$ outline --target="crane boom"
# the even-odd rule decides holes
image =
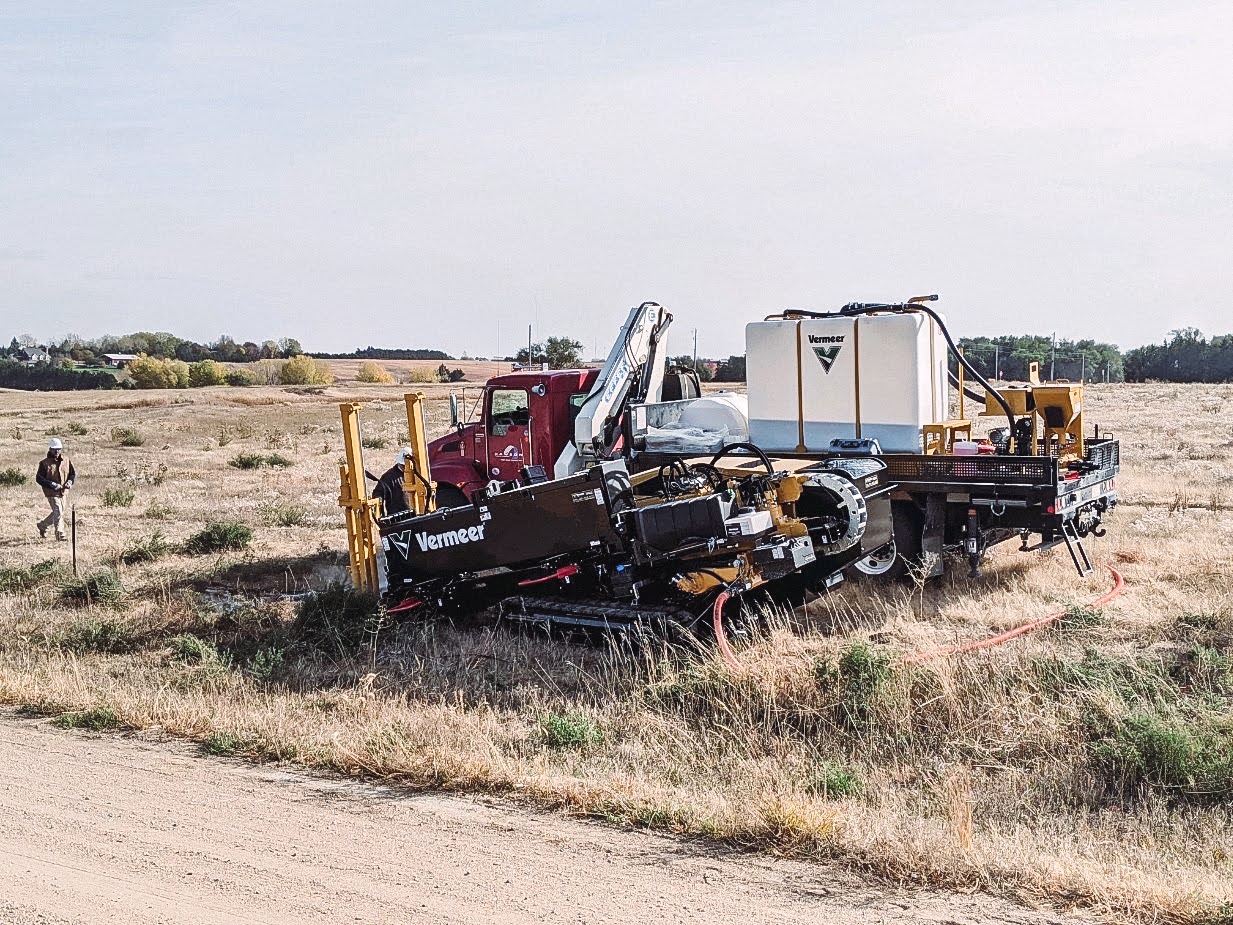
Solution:
[[[666,333],[673,317],[660,304],[645,302],[632,309],[593,386],[581,405],[574,424],[574,440],[566,445],[556,463],[555,474],[557,478],[575,473],[593,463],[610,457],[621,434],[620,425],[625,408],[632,403],[660,401],[665,368],[663,353],[666,348]]]

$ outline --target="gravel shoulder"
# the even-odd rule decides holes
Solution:
[[[988,897],[897,891],[868,885],[852,875],[809,864],[734,854],[680,840],[517,810],[499,802],[432,795],[409,796],[382,786],[203,757],[182,743],[145,737],[87,736],[10,715],[0,714],[0,921],[25,925],[60,923],[227,923],[518,923],[748,923],[862,922],[1033,923],[1079,921],[1028,910]]]

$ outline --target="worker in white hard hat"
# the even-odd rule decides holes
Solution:
[[[50,507],[50,513],[36,525],[41,537],[45,538],[48,527],[54,527],[57,539],[62,541],[67,539],[64,527],[64,494],[72,488],[76,477],[75,469],[71,461],[64,455],[62,441],[58,438],[52,438],[49,443],[46,457],[39,462],[35,479],[37,484],[41,487]]]
[[[404,489],[404,468],[406,460],[413,455],[410,447],[403,447],[396,456],[395,464],[379,478],[373,492],[373,496],[381,499],[383,515],[386,516],[408,510],[409,508]]]

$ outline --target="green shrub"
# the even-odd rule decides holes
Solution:
[[[278,647],[260,647],[250,660],[246,670],[256,680],[263,683],[267,683],[275,679],[283,671],[285,662],[285,654],[283,649]]]
[[[233,732],[223,731],[215,731],[206,736],[201,745],[203,751],[209,755],[218,756],[229,756],[237,754],[246,748],[248,744],[246,738]]]
[[[111,434],[112,441],[123,447],[138,447],[144,445],[145,441],[144,436],[134,429],[130,428],[117,427],[112,429]]]
[[[70,422],[67,426],[67,430],[68,434],[76,436],[83,436],[87,434],[88,430],[84,425],[79,422]]]
[[[14,467],[10,467],[0,471],[0,487],[18,487],[26,484],[28,480],[26,475]]]
[[[123,724],[112,708],[104,705],[86,710],[66,713],[54,719],[53,724],[61,728],[70,729],[83,729],[99,732],[121,728]]]
[[[171,549],[160,531],[156,530],[150,536],[135,538],[125,545],[119,557],[121,562],[128,565],[155,561],[168,553]]]
[[[290,502],[278,502],[267,509],[267,520],[272,526],[289,527],[301,526],[307,523],[309,519],[309,512],[305,506]]]
[[[61,586],[60,596],[65,603],[83,606],[93,604],[109,606],[117,606],[124,600],[126,593],[119,576],[113,569],[101,569],[80,578],[67,579]]]
[[[230,550],[242,550],[248,546],[253,536],[252,529],[243,524],[232,521],[212,521],[186,541],[184,551],[193,555],[199,555]]]
[[[254,385],[256,380],[249,372],[242,370],[237,370],[233,369],[226,374],[225,379],[227,385],[235,387],[244,387]]]
[[[48,559],[37,563],[27,568],[7,567],[0,567],[0,592],[7,593],[14,593],[30,590],[44,583],[53,577],[59,572],[60,566],[58,561],[54,559]]]
[[[539,722],[540,730],[547,745],[553,748],[586,748],[599,744],[603,739],[602,731],[593,718],[581,712],[550,712],[540,717]]]
[[[865,642],[857,642],[847,647],[841,652],[836,675],[841,694],[840,711],[842,723],[854,729],[866,729],[870,724],[876,700],[893,673],[890,656],[884,653],[877,653]]]
[[[1068,608],[1057,624],[1058,629],[1064,631],[1087,630],[1103,624],[1105,618],[1103,612],[1097,609],[1090,609],[1081,605],[1073,605]]]
[[[1091,744],[1091,757],[1098,774],[1108,788],[1125,799],[1138,797],[1151,790],[1158,790],[1174,799],[1196,802],[1223,802],[1233,796],[1233,719],[1226,711],[1212,712],[1190,710],[1191,716],[1181,711],[1146,709],[1133,712],[1104,730]]]
[[[250,470],[262,467],[265,463],[265,457],[260,454],[248,452],[242,452],[228,460],[228,465],[235,468],[243,470]]]
[[[265,455],[249,452],[241,452],[230,460],[227,465],[244,470],[251,470],[264,467],[279,468],[285,468],[292,466],[292,460],[280,454],[276,453]]]
[[[1233,695],[1233,656],[1228,655],[1221,649],[1196,643],[1180,654],[1171,671],[1173,678],[1181,685],[1188,688],[1220,695]]]
[[[105,618],[80,620],[69,625],[61,634],[58,641],[61,649],[78,653],[94,653],[113,654],[130,651],[136,646],[136,635],[131,625],[116,618],[104,617]]]
[[[385,626],[387,618],[376,595],[358,591],[342,583],[333,583],[324,590],[308,596],[300,602],[295,619],[289,629],[289,636],[295,642],[313,648],[346,656],[355,655],[364,643],[370,643]]]
[[[125,486],[111,487],[105,489],[102,496],[102,502],[105,507],[130,507],[135,499],[135,492],[132,488]]]
[[[171,506],[157,500],[151,500],[146,509],[141,516],[146,519],[164,521],[172,518],[175,514],[175,509]]]
[[[389,439],[380,435],[374,435],[372,436],[366,436],[361,439],[361,444],[363,448],[370,449],[386,449],[389,445]]]
[[[863,786],[859,778],[850,768],[832,761],[822,761],[804,788],[809,792],[820,795],[825,799],[855,796],[862,792]]]
[[[220,661],[219,654],[214,645],[191,634],[182,634],[171,638],[168,642],[171,650],[171,659],[194,665]]]

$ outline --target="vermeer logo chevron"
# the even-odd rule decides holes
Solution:
[[[809,335],[809,342],[814,353],[826,373],[830,372],[842,348],[844,336],[829,336]]]

